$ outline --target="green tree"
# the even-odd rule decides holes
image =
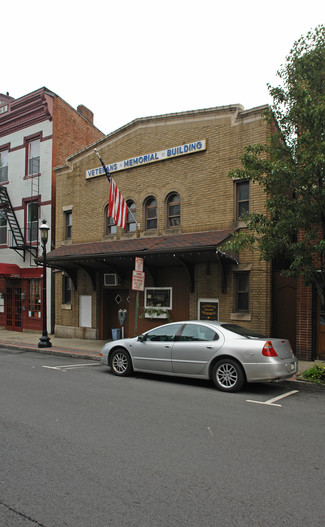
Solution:
[[[247,215],[245,220],[247,228],[238,231],[230,245],[233,250],[247,248],[259,250],[262,259],[280,262],[283,272],[289,276],[303,277],[305,285],[315,285],[323,303],[325,299],[325,146],[324,140],[325,130],[325,27],[321,25],[294,43],[285,63],[277,73],[281,80],[280,86],[275,87],[267,86],[274,102],[265,116],[271,125],[272,132],[267,144],[247,146],[241,159],[243,168],[230,172],[229,177],[250,181],[262,186],[266,196],[265,209],[261,212],[253,212]]]

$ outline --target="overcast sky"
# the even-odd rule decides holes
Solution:
[[[267,84],[278,85],[276,74],[295,41],[301,36],[325,21],[325,4],[324,0],[143,0],[57,0],[50,2],[43,0],[11,0],[3,5],[1,11],[1,32],[2,72],[0,78],[0,91],[17,98],[44,86],[54,92],[75,108],[82,103],[94,112],[94,124],[106,135],[136,118],[239,103],[248,108],[272,102],[268,95]]]

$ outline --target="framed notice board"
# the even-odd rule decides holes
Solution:
[[[208,299],[204,298],[198,300],[198,319],[201,320],[218,320],[219,318],[219,300],[217,299]]]

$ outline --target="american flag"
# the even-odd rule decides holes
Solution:
[[[113,218],[116,225],[121,227],[124,229],[126,224],[128,207],[113,178],[111,176],[110,181],[110,192],[109,197],[108,216]]]

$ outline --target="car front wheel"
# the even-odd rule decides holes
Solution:
[[[124,349],[120,348],[115,350],[112,354],[110,362],[111,367],[112,371],[115,375],[122,376],[129,376],[132,372],[132,365],[130,355]]]
[[[216,388],[222,391],[231,392],[236,392],[240,390],[243,386],[245,382],[245,375],[241,366],[235,361],[231,359],[222,359],[215,364],[212,373],[212,379]]]

